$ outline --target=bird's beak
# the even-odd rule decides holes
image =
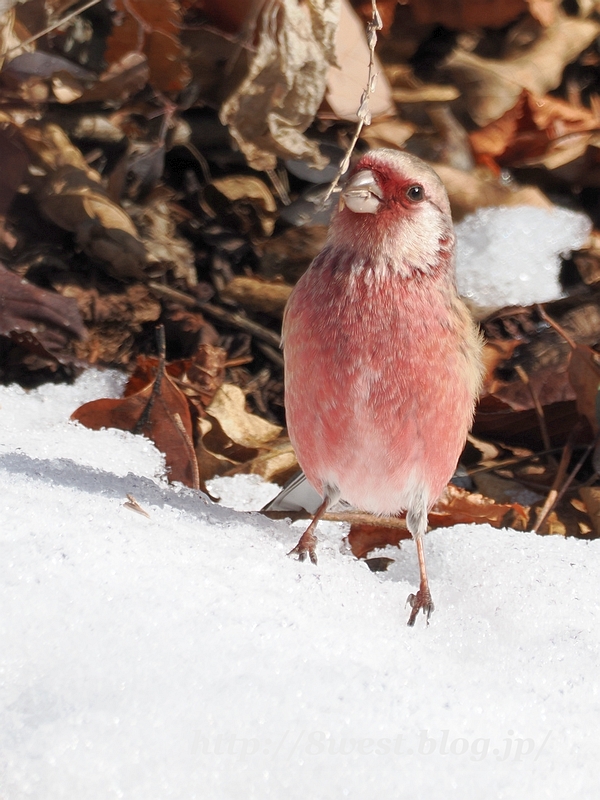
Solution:
[[[350,210],[356,213],[364,213],[375,214],[380,207],[383,194],[377,183],[374,173],[368,169],[357,172],[349,181],[342,192],[342,198]]]

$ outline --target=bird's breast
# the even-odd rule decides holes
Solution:
[[[306,273],[295,288],[286,311],[284,330],[286,413],[289,433],[301,466],[318,491],[326,484],[338,486],[344,500],[373,513],[394,513],[410,505],[416,491],[423,492],[432,504],[451,477],[472,421],[476,364],[473,326],[450,284],[428,279],[399,280],[384,271],[341,269],[338,264],[316,264]]]

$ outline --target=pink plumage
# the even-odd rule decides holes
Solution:
[[[451,477],[470,427],[481,377],[480,339],[466,308],[457,296],[454,278],[454,234],[446,192],[436,173],[416,157],[393,150],[372,150],[356,166],[342,195],[342,206],[332,221],[327,243],[293,291],[286,310],[283,329],[287,426],[299,461],[309,481],[326,500],[294,551],[303,559],[307,553],[316,561],[314,528],[319,517],[338,496],[358,507],[375,514],[393,514],[406,509],[408,526],[417,542],[421,572],[421,589],[409,598],[413,607],[409,624],[413,624],[420,608],[429,616],[433,608],[427,580],[421,539],[427,527],[427,513]]]

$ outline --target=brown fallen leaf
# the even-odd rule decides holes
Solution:
[[[370,56],[365,30],[365,24],[358,16],[348,0],[342,0],[339,7],[339,21],[336,27],[335,42],[335,59],[331,61],[327,76],[327,86],[324,102],[319,111],[319,116],[323,118],[332,118],[356,122],[358,109],[368,76],[368,68]],[[369,108],[373,118],[395,116],[395,109],[389,84],[380,62],[376,54],[375,59],[375,73],[379,76],[369,99]],[[396,146],[400,145],[403,141],[397,141]]]
[[[450,484],[436,503],[429,514],[429,528],[447,527],[458,524],[489,524],[496,528],[511,527],[517,530],[526,530],[529,519],[529,509],[517,503],[498,503],[480,494],[474,494]],[[390,545],[397,546],[401,540],[411,538],[403,519],[374,519],[376,523],[372,526],[362,525],[352,526],[348,538],[352,551],[356,557],[363,558],[372,550]]]
[[[79,246],[92,257],[107,263],[107,268],[115,277],[143,279],[147,256],[145,248],[130,217],[121,207],[109,199],[97,171],[89,167],[80,150],[74,146],[61,128],[57,124],[29,122],[21,130],[26,145],[45,176],[34,181],[34,193],[42,211],[51,221],[64,229],[74,233]]]
[[[260,237],[267,237],[271,235],[274,229],[277,207],[272,194],[264,182],[255,176],[247,175],[232,175],[221,178],[214,179],[204,188],[203,198],[214,216],[226,222],[228,218],[232,217],[236,218],[234,224],[236,229],[243,233],[250,233]]]
[[[280,435],[282,428],[269,422],[254,414],[249,413],[245,408],[246,402],[245,395],[239,387],[224,383],[216,393],[207,411],[208,418],[217,422],[225,434],[236,444],[244,448],[253,449],[260,448],[271,442]]]
[[[5,67],[0,75],[1,83],[10,94],[27,102],[44,99],[54,99],[61,103],[70,103],[80,98],[84,90],[85,82],[92,82],[95,78],[94,73],[61,56],[41,51],[23,53],[12,59]]]
[[[466,99],[470,115],[478,125],[483,126],[499,118],[516,104],[523,88],[538,96],[543,96],[560,84],[565,66],[585,50],[600,32],[600,23],[593,19],[561,18],[556,24],[545,30],[536,42],[524,53],[514,58],[503,60],[487,59],[470,52],[457,48],[446,61],[445,65],[450,71]]]
[[[600,124],[600,118],[591,110],[548,95],[539,98],[524,89],[517,103],[502,116],[481,129],[471,133],[470,138],[474,152],[480,161],[488,163],[492,160],[502,166],[520,166],[541,164],[552,170],[578,158],[585,152]]]
[[[118,288],[112,283],[108,284],[92,276],[81,275],[71,276],[67,279],[54,278],[53,285],[63,296],[73,298],[76,302],[88,330],[88,337],[75,345],[76,355],[92,364],[128,364],[136,338],[145,324],[158,321],[161,311],[161,306],[145,285],[140,282]]]
[[[421,24],[442,24],[449,28],[457,30],[470,30],[481,27],[490,28],[498,28],[503,27],[527,11],[547,25],[553,21],[556,13],[556,8],[552,0],[489,0],[485,2],[478,0],[430,0],[408,0],[417,21]]]
[[[109,101],[114,104],[116,100],[122,102],[143,89],[148,81],[150,72],[146,56],[138,52],[128,52],[116,60],[111,62],[107,70],[99,76],[97,80],[90,85],[86,85],[77,102],[85,103]]]
[[[276,447],[275,441],[283,429],[247,411],[245,396],[240,388],[231,384],[223,384],[216,393],[203,418],[198,420],[199,434],[196,449],[200,472],[205,480],[215,475],[232,474],[251,471],[250,465],[262,454],[266,456]],[[283,463],[280,459],[277,470],[285,469],[289,454],[283,454]],[[257,465],[256,473],[265,474],[269,471]]]
[[[281,276],[290,283],[294,284],[324,246],[327,234],[327,227],[323,225],[306,225],[301,227],[292,227],[282,233],[267,240],[262,246],[262,255],[260,265],[260,274],[267,278],[273,278]]]
[[[271,442],[252,459],[244,463],[232,466],[223,474],[229,476],[239,474],[254,474],[259,475],[266,481],[282,485],[298,471],[299,467],[295,453],[288,436],[283,436]]]
[[[69,354],[64,349],[68,342],[75,338],[83,339],[86,335],[86,329],[75,301],[31,284],[0,264],[0,335],[9,336],[17,343],[41,355],[50,355],[63,363],[73,362],[74,357],[73,353]]]
[[[539,307],[540,314],[565,340],[571,349],[568,367],[569,379],[575,393],[577,408],[580,414],[586,418],[594,434],[597,435],[600,429],[598,417],[598,397],[600,389],[600,354],[587,345],[576,343],[566,330],[562,327],[545,312],[543,308]]]
[[[89,402],[81,406],[70,417],[91,429],[114,428],[146,435],[165,456],[168,478],[171,482],[178,481],[191,488],[198,488],[198,472],[192,445],[193,427],[187,399],[164,370],[159,369],[153,380],[140,390],[123,398],[115,399],[101,399]]]
[[[147,258],[146,270],[162,274],[168,272],[178,281],[183,281],[186,287],[194,287],[198,281],[193,249],[189,241],[180,234],[177,228],[178,223],[182,221],[183,213],[174,201],[174,193],[165,187],[158,187],[140,204],[135,204],[131,210],[131,218],[145,247]]]
[[[338,19],[338,3],[331,0],[298,2],[294,0],[280,0],[276,3],[265,3],[256,25],[257,33],[246,74],[221,106],[220,119],[229,129],[251,167],[259,171],[275,169],[278,157],[306,159],[314,165],[324,166],[317,144],[304,137],[304,132],[313,121],[325,91],[329,65],[335,63],[334,40]]]
[[[200,345],[198,349],[190,359],[177,360],[167,364],[165,368],[168,375],[200,415],[210,405],[216,393],[223,383],[225,373],[226,351],[222,348],[209,345]],[[136,367],[128,382],[124,392],[125,397],[138,392],[152,380],[159,363],[157,357],[139,356],[136,363]]]
[[[107,41],[107,47],[104,57],[108,64],[114,64],[129,54],[142,52],[146,56],[149,73],[148,79],[153,88],[166,93],[180,92],[189,83],[191,75],[184,56],[179,38],[182,20],[181,7],[173,0],[114,0],[114,8],[117,13],[114,18],[112,32]]]
[[[592,523],[595,536],[600,538],[600,487],[595,486],[593,487],[583,487],[579,489],[579,493],[585,505],[585,509]]]

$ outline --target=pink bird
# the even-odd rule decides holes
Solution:
[[[420,573],[420,589],[407,597],[412,609],[408,623],[412,627],[420,609],[428,620],[434,608],[428,584],[423,546],[429,511],[453,474],[471,425],[482,374],[480,335],[456,290],[454,270],[454,234],[447,194],[437,174],[418,158],[387,148],[365,154],[352,171],[324,248],[298,282],[287,304],[283,327],[286,411],[289,434],[305,476],[325,500],[291,553],[316,562],[316,525],[329,506],[340,498],[365,511],[382,516],[407,510],[407,526],[416,542]]]

